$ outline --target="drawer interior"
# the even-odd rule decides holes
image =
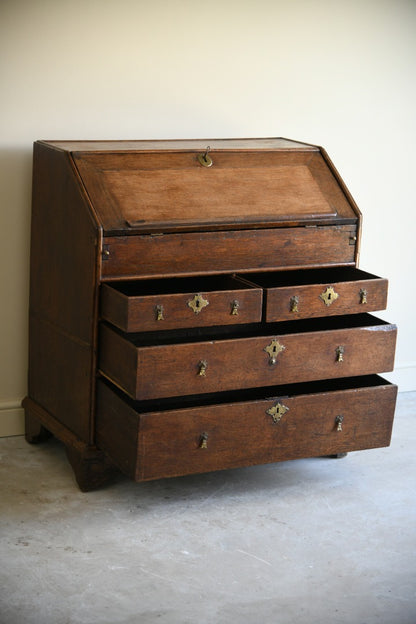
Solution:
[[[295,286],[319,284],[325,284],[333,282],[343,282],[382,279],[377,276],[354,267],[336,267],[334,268],[294,270],[292,271],[283,271],[255,273],[244,276],[247,281],[257,286],[264,288],[268,288],[284,286]]]
[[[138,413],[162,412],[176,409],[200,407],[215,405],[219,403],[231,403],[235,404],[277,398],[350,390],[365,388],[374,388],[394,385],[378,375],[365,375],[365,376],[331,379],[275,386],[261,387],[221,392],[183,396],[140,401],[132,399],[104,378],[99,383],[108,387],[128,405]]]
[[[212,275],[208,276],[175,278],[163,279],[129,280],[107,283],[106,287],[111,288],[128,297],[146,296],[214,291],[225,291],[239,289],[248,289],[257,288],[254,284],[244,281],[233,275]]]
[[[232,329],[225,327],[216,327],[184,329],[173,332],[145,332],[126,334],[116,331],[125,337],[137,347],[143,347],[157,345],[180,344],[198,342],[206,340],[213,341],[224,339],[232,339],[257,337],[273,335],[283,335],[365,327],[370,327],[391,328],[391,324],[370,314],[365,313],[326,318],[322,318],[274,323],[264,325],[252,324],[237,327]]]

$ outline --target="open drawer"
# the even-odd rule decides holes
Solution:
[[[262,315],[262,289],[246,283],[233,276],[202,276],[204,277],[142,280],[103,284],[101,288],[101,317],[126,332],[135,332],[221,325],[231,325],[247,323],[260,322]]]
[[[397,387],[376,376],[338,380],[240,392],[224,398],[199,397],[198,402],[178,406],[170,400],[155,404],[126,401],[123,396],[104,382],[99,382],[97,399],[96,439],[98,445],[124,473],[138,481],[316,456],[329,455],[389,445],[395,406]]]
[[[387,372],[393,369],[396,337],[396,326],[369,315],[363,314],[302,321],[271,324],[257,327],[224,328],[191,330],[179,332],[124,334],[105,324],[101,324],[99,366],[100,372],[132,397],[140,400],[238,389]]]
[[[251,274],[247,279],[251,282],[264,289],[265,303],[265,320],[269,322],[338,315],[377,311],[386,309],[388,284],[387,280],[363,271],[353,267],[338,267],[325,269]]]

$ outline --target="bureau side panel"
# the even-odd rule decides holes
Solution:
[[[159,275],[167,276],[266,270],[278,270],[290,268],[324,267],[338,265],[353,265],[355,261],[356,225],[304,227],[173,234],[109,237],[104,239],[104,259],[102,265],[102,278],[107,279],[119,277],[149,277]]]
[[[35,143],[34,156],[31,250],[30,305],[29,371],[29,396],[54,417],[84,441],[91,442],[95,354],[97,271],[97,253],[99,237],[99,230],[80,185],[68,153]]]

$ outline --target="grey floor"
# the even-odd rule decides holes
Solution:
[[[416,624],[416,393],[399,394],[392,445],[388,448],[349,454],[344,460],[312,459],[136,485],[123,477],[109,487],[85,495],[78,491],[61,445],[53,440],[38,446],[28,446],[22,437],[0,439],[0,503],[1,509],[0,624],[205,624]]]

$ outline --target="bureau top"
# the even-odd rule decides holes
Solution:
[[[331,225],[357,223],[360,213],[323,148],[282,138],[262,138],[258,139],[228,139],[133,141],[38,141],[35,145],[35,165],[37,154],[48,152],[48,162],[63,158],[67,160],[74,179],[106,235],[126,235],[174,232],[221,230],[310,225]]]
[[[146,152],[159,151],[202,151],[209,145],[212,149],[229,150],[278,150],[299,149],[313,151],[320,150],[316,146],[283,138],[255,138],[239,139],[196,139],[148,140],[81,140],[39,141],[60,150],[72,152],[97,152],[101,151],[108,152],[142,151]]]

